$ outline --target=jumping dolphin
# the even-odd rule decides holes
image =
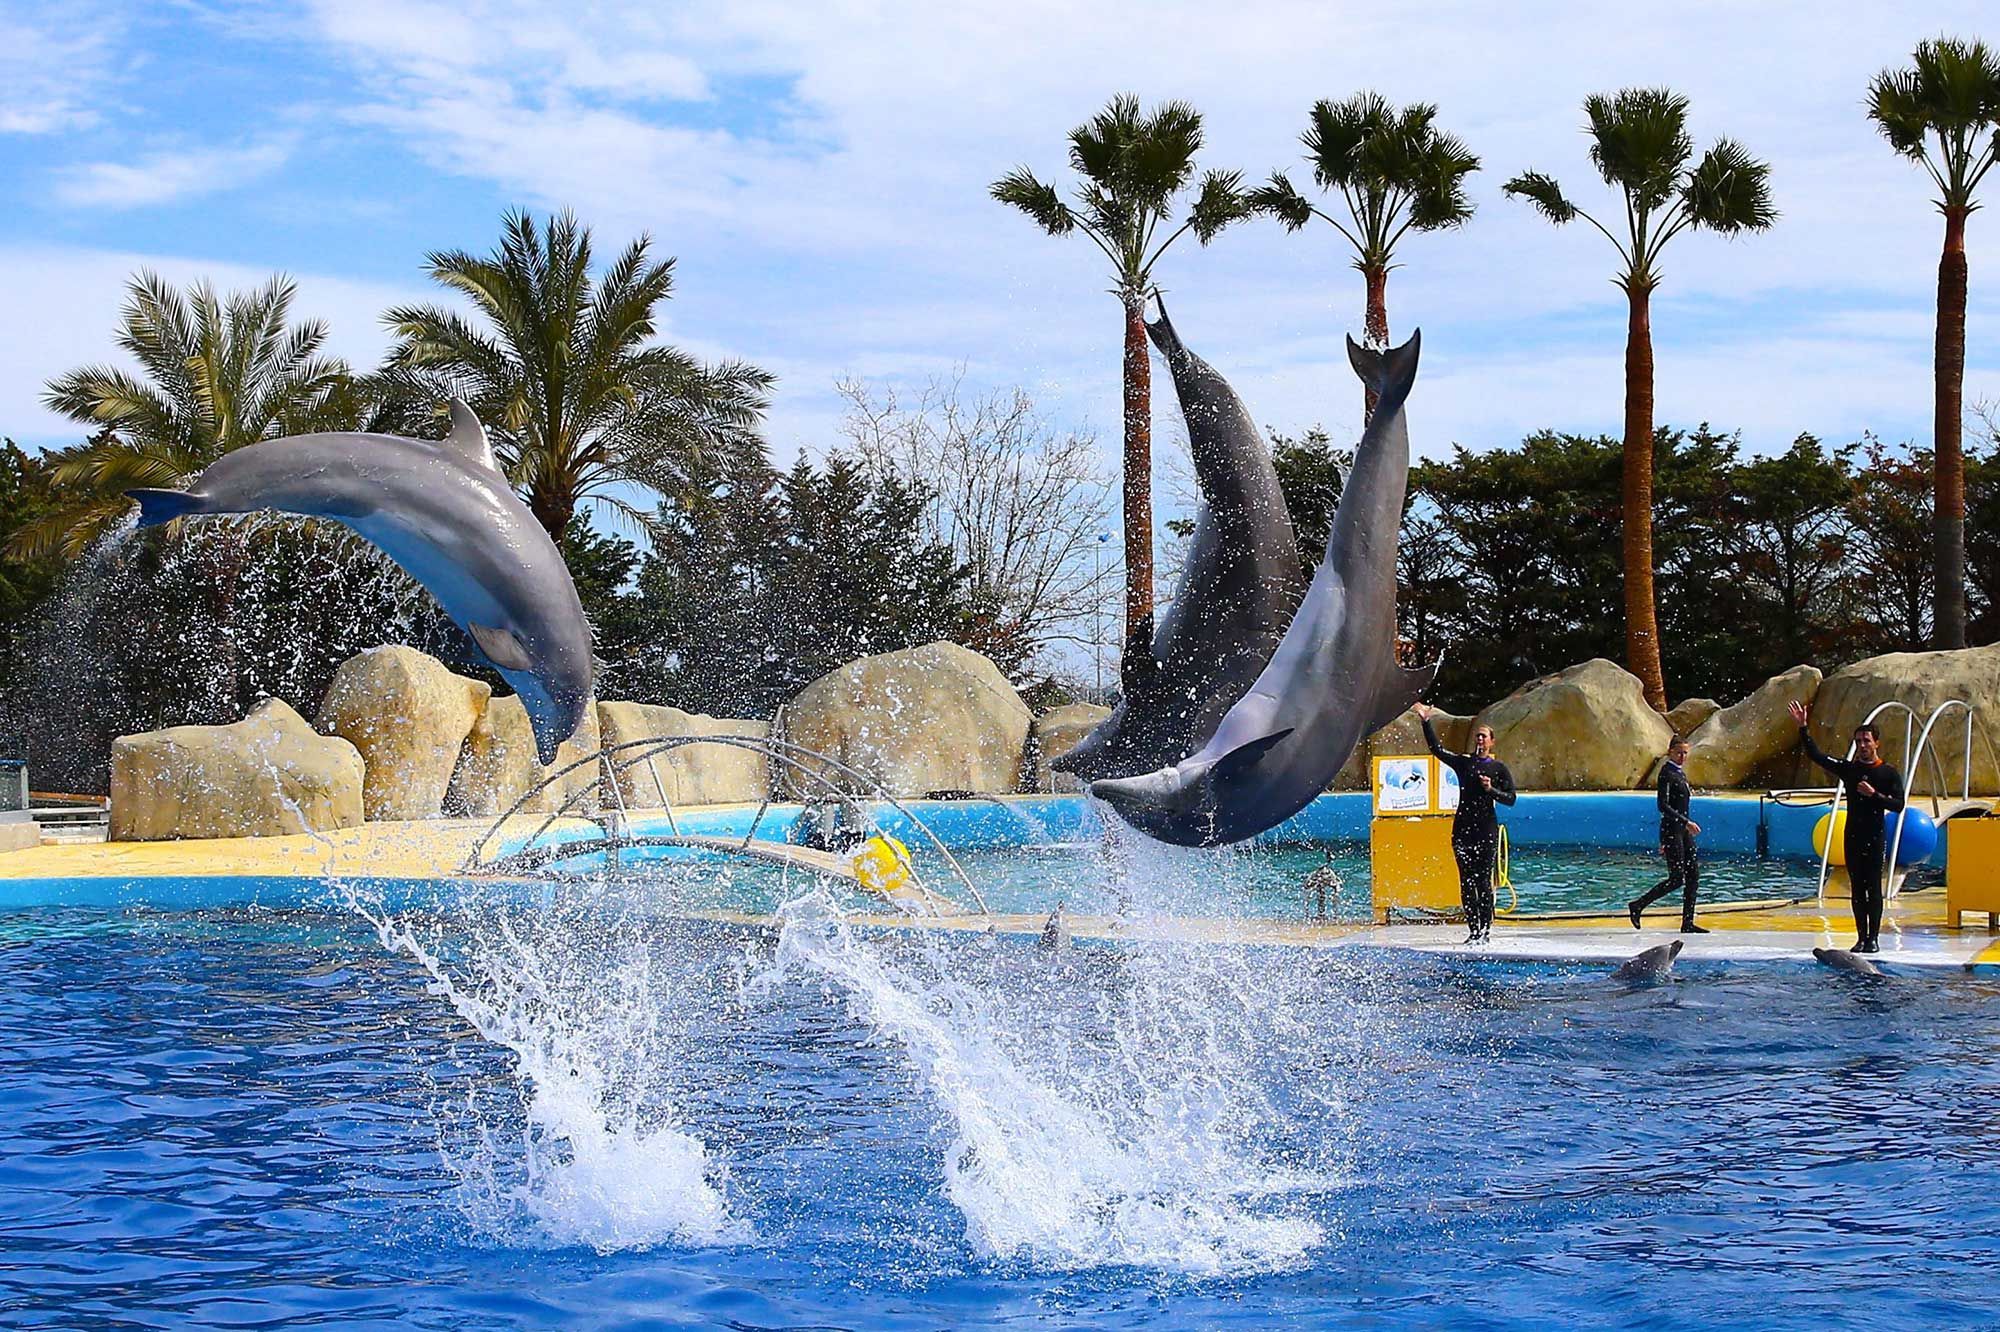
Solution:
[[[1359,377],[1380,396],[1361,440],[1309,592],[1267,666],[1199,751],[1172,767],[1135,777],[1094,781],[1089,790],[1144,833],[1171,843],[1194,846],[1234,843],[1271,828],[1309,804],[1343,767],[1359,740],[1405,711],[1434,677],[1437,665],[1407,671],[1395,664],[1397,543],[1409,468],[1405,403],[1417,370],[1421,338],[1415,335],[1402,347],[1380,352],[1348,343],[1350,360]]]
[[[1871,977],[1883,975],[1878,966],[1869,959],[1847,950],[1815,947],[1812,952],[1818,962],[1836,971]]]
[[[1669,979],[1674,963],[1684,947],[1684,941],[1676,939],[1669,943],[1649,948],[1620,965],[1612,974],[1612,980],[1632,985],[1659,984]]]
[[[140,504],[139,527],[153,526],[185,516],[238,514],[268,510],[339,521],[379,548],[427,590],[520,696],[530,719],[541,763],[548,765],[581,720],[593,688],[592,639],[573,581],[555,544],[515,493],[497,463],[482,425],[464,403],[451,401],[451,433],[440,443],[365,432],[318,433],[264,441],[231,451],[207,468],[188,490],[136,489],[126,493]]]
[[[1149,335],[1169,366],[1188,430],[1190,449],[1204,503],[1176,594],[1150,642],[1129,647],[1121,667],[1121,700],[1112,714],[1078,745],[1052,761],[1051,767],[1090,779],[1127,776],[1168,765],[1205,744],[1220,719],[1264,669],[1306,587],[1293,529],[1270,453],[1242,402],[1218,373],[1184,346],[1161,304],[1159,319],[1148,324]]]

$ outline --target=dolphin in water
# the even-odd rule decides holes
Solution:
[[[1052,761],[1051,768],[1090,779],[1127,776],[1163,767],[1203,746],[1224,714],[1264,669],[1306,587],[1294,531],[1270,453],[1245,406],[1221,375],[1183,345],[1161,302],[1159,318],[1146,327],[1169,367],[1188,430],[1190,450],[1204,502],[1176,593],[1151,640],[1129,648],[1121,665],[1121,699],[1114,711],[1079,744]]]
[[[1683,940],[1676,939],[1668,943],[1648,948],[1622,964],[1612,974],[1612,980],[1632,985],[1660,984],[1668,980],[1675,962],[1685,945]]]
[[[126,493],[140,504],[140,528],[187,516],[240,514],[268,510],[339,521],[383,551],[428,591],[521,698],[533,728],[539,760],[547,766],[581,721],[593,689],[592,638],[573,581],[556,546],[516,494],[497,463],[482,425],[463,402],[452,400],[450,435],[438,442],[356,432],[321,433],[273,439],[235,449],[209,466],[187,490],[136,489]]]
[[[1407,671],[1395,663],[1397,544],[1409,469],[1409,446],[1404,407],[1418,367],[1420,336],[1397,348],[1379,352],[1348,343],[1350,361],[1360,378],[1379,395],[1376,409],[1362,437],[1310,589],[1273,656],[1244,696],[1230,708],[1202,748],[1173,766],[1134,777],[1094,781],[1089,790],[1141,831],[1162,841],[1195,847],[1234,843],[1268,830],[1308,805],[1342,768],[1360,740],[1404,712],[1436,675],[1437,665]]]
[[[1877,965],[1869,959],[1848,950],[1816,947],[1812,951],[1815,958],[1819,963],[1837,971],[1862,976],[1877,977],[1883,974]]]

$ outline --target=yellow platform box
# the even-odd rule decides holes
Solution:
[[[1419,756],[1376,756],[1372,770],[1373,814],[1370,831],[1372,899],[1376,921],[1387,924],[1400,913],[1451,915],[1462,910],[1458,878],[1449,835],[1458,797],[1457,776],[1428,754]]]
[[[1962,912],[1985,912],[1990,928],[2000,917],[2000,817],[1958,817],[1950,820],[1947,829],[1946,892],[1947,924],[1960,929]]]

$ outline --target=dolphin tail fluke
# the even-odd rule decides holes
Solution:
[[[1380,401],[1401,403],[1413,383],[1419,362],[1421,330],[1413,332],[1409,340],[1398,347],[1383,349],[1366,348],[1348,338],[1347,344],[1350,361],[1357,375]]]
[[[126,496],[138,502],[140,507],[137,526],[142,528],[160,525],[184,516],[208,511],[203,497],[189,492],[168,489],[139,488],[125,491]]]

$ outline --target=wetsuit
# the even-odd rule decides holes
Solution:
[[[1496,804],[1513,805],[1517,794],[1509,768],[1497,759],[1450,752],[1443,748],[1429,719],[1423,719],[1422,727],[1430,752],[1457,775],[1460,792],[1451,835],[1467,923],[1475,940],[1489,937],[1495,910],[1495,874],[1499,832]],[[1492,779],[1490,792],[1481,781],[1482,776]]]
[[[1639,913],[1656,901],[1678,890],[1682,893],[1682,932],[1695,931],[1695,907],[1698,889],[1698,859],[1689,817],[1691,790],[1683,767],[1669,760],[1662,762],[1658,781],[1657,800],[1660,822],[1660,847],[1668,868],[1668,877],[1629,906],[1636,923]]]
[[[1808,756],[1843,785],[1848,808],[1843,841],[1859,944],[1872,950],[1878,940],[1884,905],[1883,865],[1886,848],[1885,814],[1902,810],[1906,801],[1903,779],[1893,766],[1879,762],[1871,766],[1854,760],[1833,758],[1818,747],[1807,730],[1801,726],[1801,738]],[[1874,789],[1873,796],[1860,793],[1855,788],[1864,781]]]

